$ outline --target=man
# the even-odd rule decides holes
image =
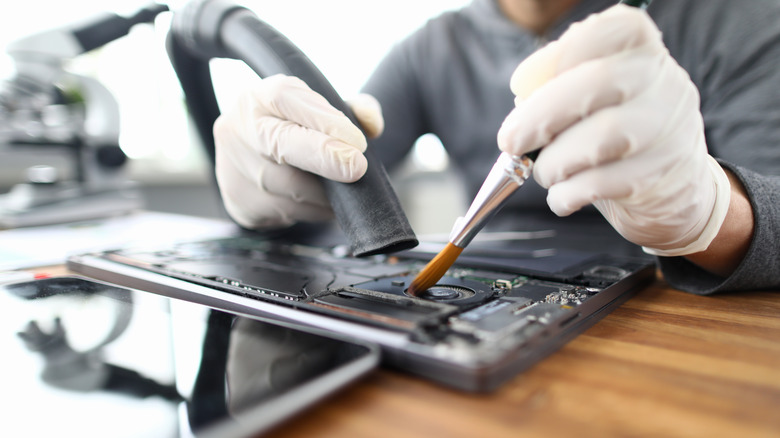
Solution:
[[[605,0],[476,0],[469,7],[436,18],[392,50],[363,89],[380,103],[366,97],[351,103],[369,136],[377,136],[373,150],[389,167],[398,162],[420,135],[431,132],[439,136],[472,191],[476,190],[499,152],[494,147],[497,132],[500,149],[517,155],[541,148],[533,176],[542,187],[524,187],[513,200],[526,210],[545,201],[557,215],[566,216],[592,203],[621,235],[657,257],[666,279],[674,286],[697,293],[780,286],[780,225],[777,220],[780,203],[780,95],[778,91],[780,48],[780,5],[777,1],[755,0],[750,2],[657,0],[644,12]],[[337,181],[355,181],[365,172],[365,139],[358,129],[294,77],[267,78],[215,124],[218,178],[227,209],[236,221],[248,227],[281,225],[328,216],[327,202],[317,181],[299,168]]]

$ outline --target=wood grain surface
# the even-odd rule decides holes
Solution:
[[[385,368],[273,430],[268,436],[281,437],[574,437],[780,437],[780,292],[752,292],[705,297],[674,291],[660,279],[555,353],[488,396],[461,393]]]

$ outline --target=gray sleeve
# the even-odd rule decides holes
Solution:
[[[671,54],[689,74],[699,90],[707,144],[711,154],[730,163],[767,175],[780,175],[780,3],[776,0],[753,0],[736,2],[732,0],[711,0],[704,2],[697,0],[658,0],[651,5],[651,11],[663,33],[665,42]]]
[[[721,161],[721,165],[733,171],[746,188],[753,209],[754,219],[754,232],[752,242],[744,259],[732,275],[727,278],[718,277],[703,270],[682,257],[658,257],[658,263],[667,282],[678,289],[702,295],[725,291],[776,289],[780,284],[780,177],[763,175]]]
[[[419,83],[413,68],[413,49],[415,42],[415,35],[394,46],[377,67],[361,91],[375,97],[381,104],[385,127],[383,134],[372,142],[375,154],[387,168],[391,169],[401,161],[419,137],[427,132],[424,116],[424,104],[419,88]]]
[[[736,2],[731,0],[689,1],[657,0],[649,10],[663,32],[665,42],[673,57],[687,70],[700,92],[706,139],[710,153],[736,174],[746,187],[754,212],[754,235],[748,254],[735,272],[729,278],[720,278],[706,272],[683,258],[659,258],[658,263],[667,281],[675,288],[699,294],[707,294],[716,292],[773,288],[780,287],[780,164],[780,50],[780,2],[773,0],[755,0]]]

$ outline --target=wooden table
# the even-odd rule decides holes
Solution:
[[[780,437],[780,292],[741,293],[702,297],[673,290],[660,279],[557,352],[490,395],[463,394],[392,370],[382,370],[274,430],[271,437],[512,437],[529,436],[600,437],[609,436],[632,437]]]

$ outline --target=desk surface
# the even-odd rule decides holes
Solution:
[[[673,436],[776,437],[780,435],[780,293],[762,292],[703,297],[672,290],[660,279],[564,347],[491,395],[462,394],[394,371],[382,370],[273,431],[272,437],[365,437],[440,437],[595,436]]]

